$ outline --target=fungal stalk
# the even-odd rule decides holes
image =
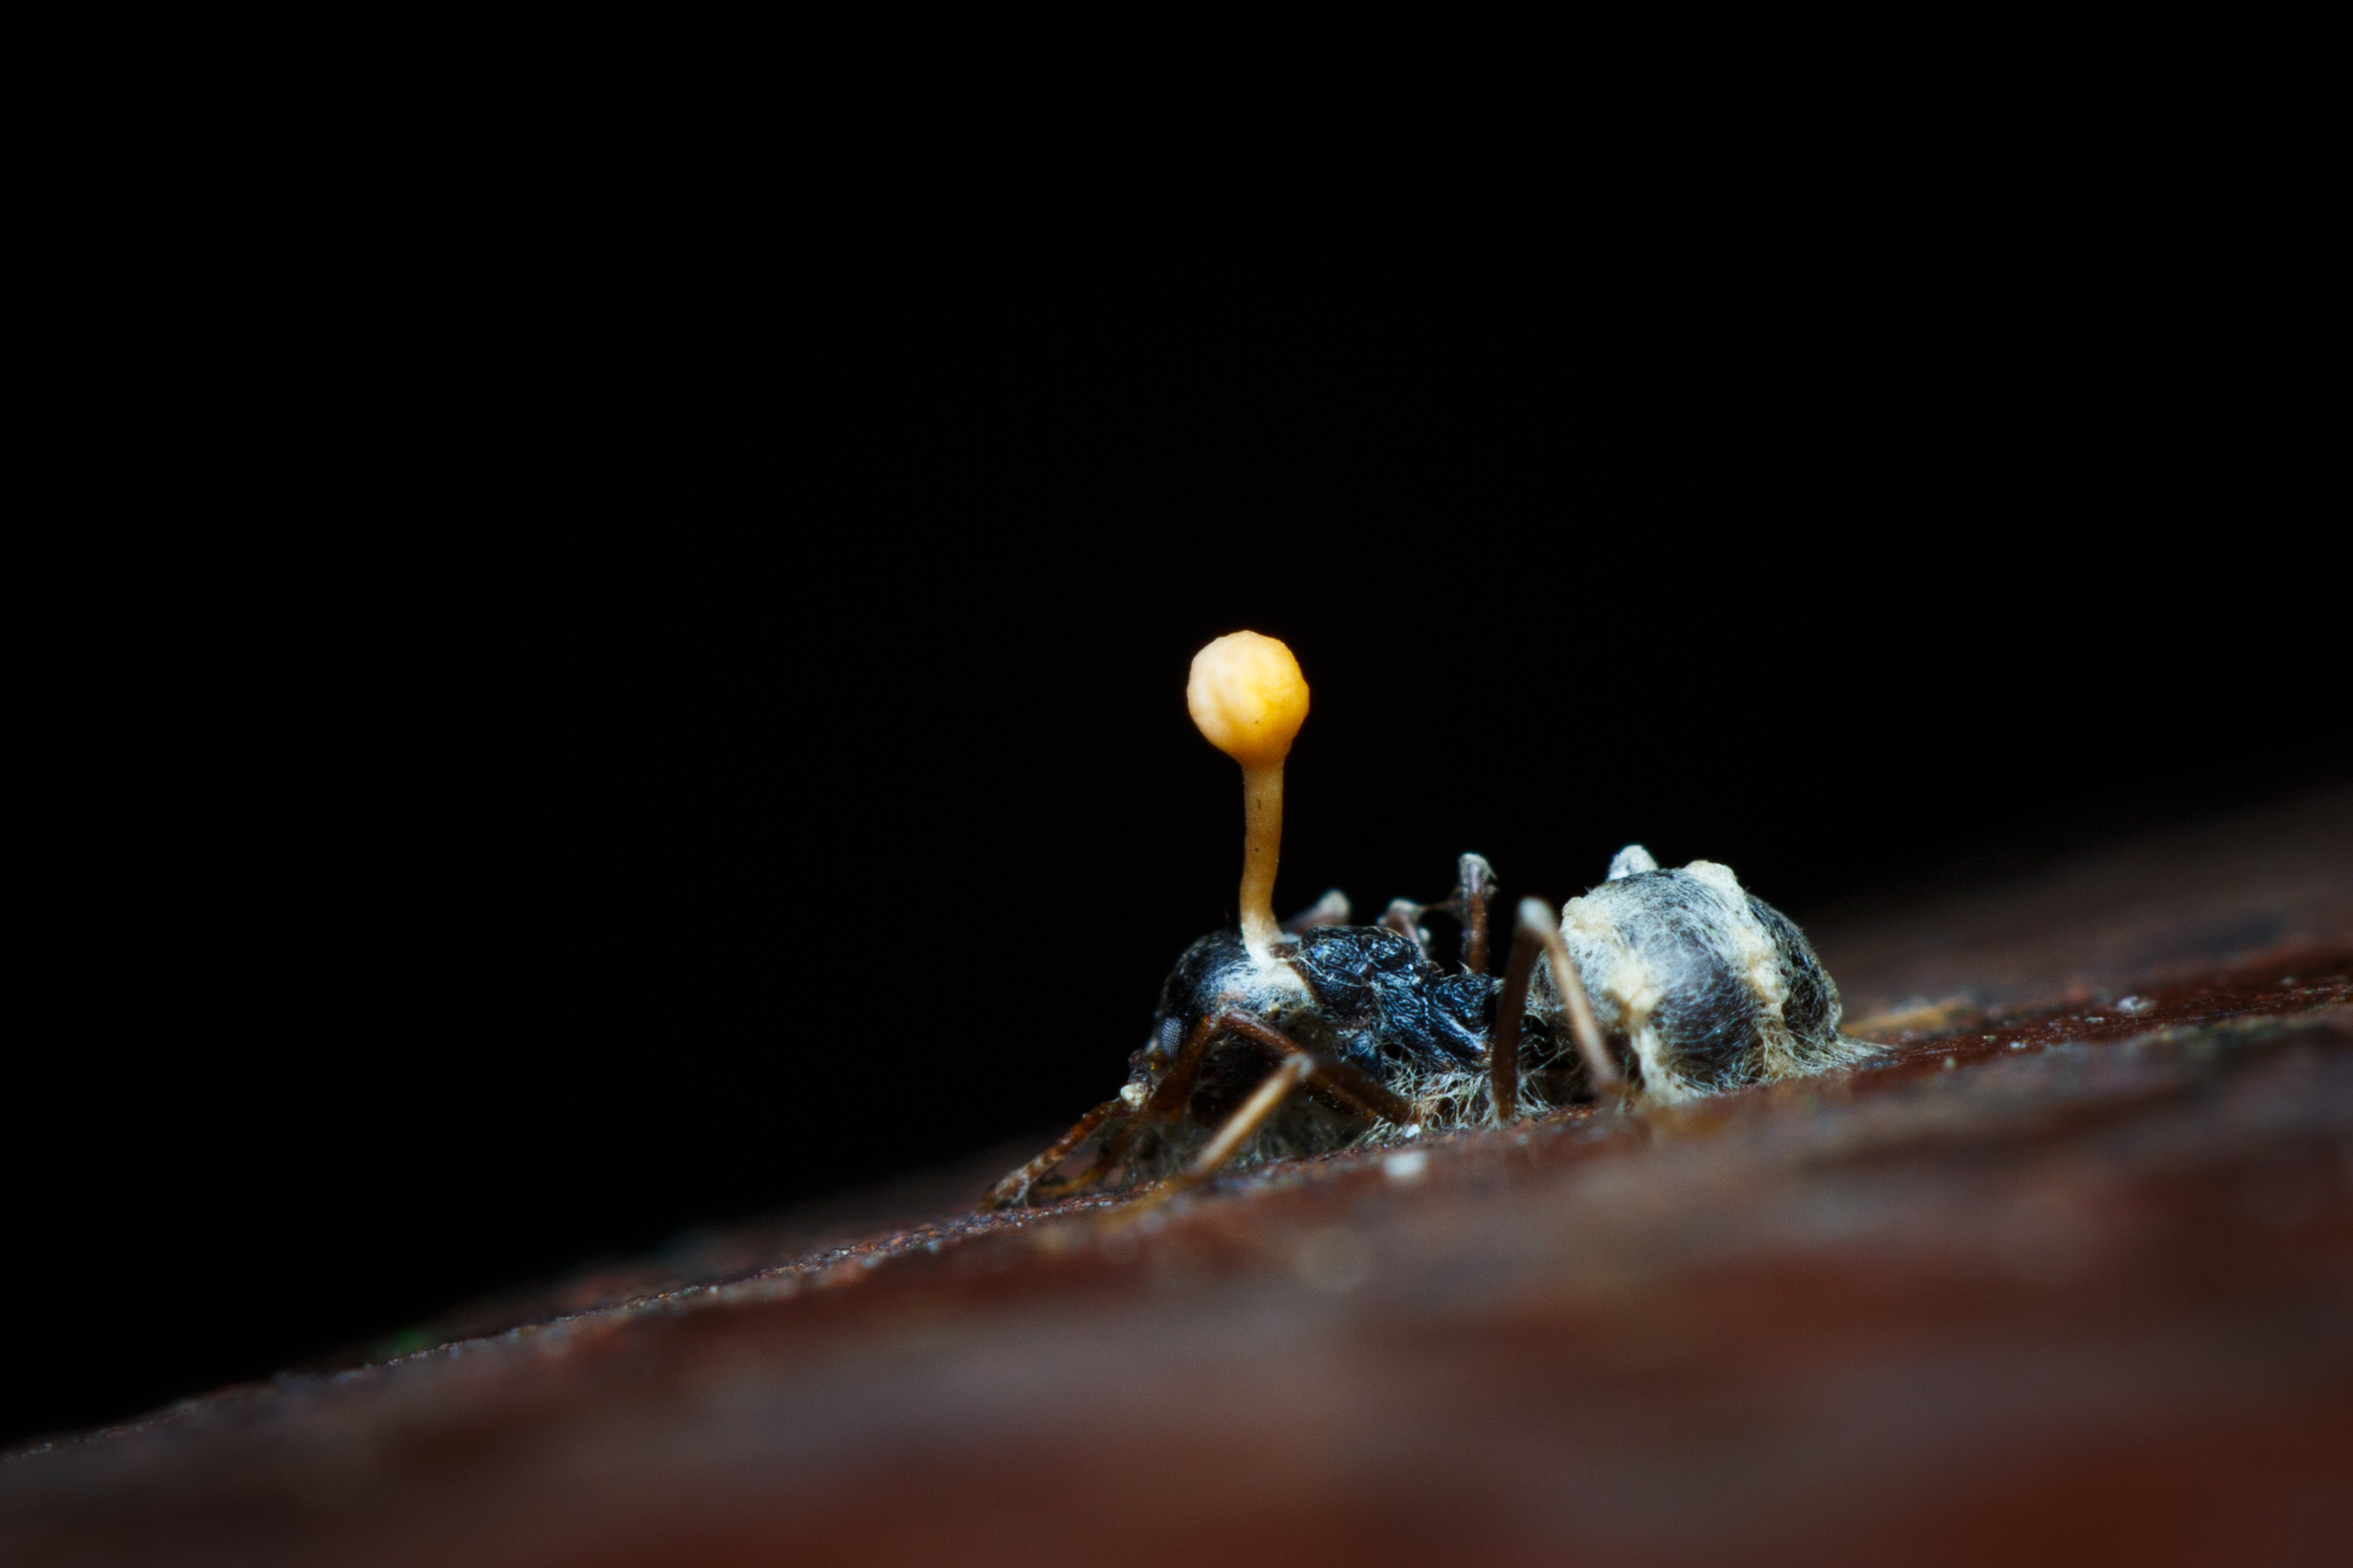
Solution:
[[[1194,656],[1187,694],[1189,713],[1206,739],[1238,763],[1243,772],[1246,826],[1245,860],[1240,892],[1240,928],[1245,948],[1257,964],[1270,964],[1282,932],[1273,912],[1272,894],[1280,852],[1283,762],[1308,710],[1309,692],[1295,658],[1283,642],[1244,630],[1216,639]]]

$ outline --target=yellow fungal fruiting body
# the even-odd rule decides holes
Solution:
[[[1246,768],[1281,765],[1308,712],[1309,691],[1294,656],[1282,641],[1244,630],[1220,637],[1203,647],[1193,658],[1187,695],[1189,712],[1205,738]]]
[[[1240,925],[1246,949],[1262,964],[1270,963],[1280,930],[1272,911],[1272,891],[1279,856],[1282,809],[1282,763],[1308,710],[1309,691],[1296,660],[1283,642],[1244,630],[1218,638],[1200,650],[1193,660],[1187,689],[1187,709],[1205,738],[1242,765],[1245,790],[1246,854],[1240,899]]]

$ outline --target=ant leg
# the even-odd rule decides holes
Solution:
[[[1166,1184],[1164,1194],[1198,1184],[1214,1174],[1300,1084],[1311,1084],[1352,1110],[1400,1126],[1412,1124],[1412,1105],[1348,1063],[1313,1055],[1275,1028],[1245,1013],[1229,1009],[1200,1018],[1191,1030],[1158,1089],[1139,1104],[1124,1096],[1093,1108],[1043,1152],[1001,1180],[983,1201],[987,1208],[1011,1207],[1024,1202],[1054,1168],[1107,1120],[1119,1116],[1122,1124],[1088,1172],[1065,1183],[1046,1184],[1044,1190],[1056,1197],[1094,1184],[1124,1154],[1128,1138],[1142,1121],[1169,1120],[1183,1113],[1210,1041],[1220,1034],[1235,1034],[1276,1052],[1283,1063],[1219,1129],[1189,1168]]]
[[[1535,955],[1542,943],[1523,915],[1515,931],[1502,989],[1496,1000],[1495,1020],[1489,1048],[1491,1121],[1498,1124],[1514,1119],[1517,1108],[1518,1046]]]
[[[1276,1029],[1245,1014],[1229,1011],[1204,1022],[1215,1025],[1215,1032],[1232,1032],[1274,1049],[1283,1057],[1281,1064],[1219,1129],[1187,1169],[1168,1179],[1162,1186],[1163,1197],[1207,1181],[1223,1167],[1297,1088],[1317,1086],[1367,1115],[1402,1126],[1412,1123],[1412,1106],[1350,1065],[1310,1053]]]
[[[1350,901],[1338,889],[1328,889],[1313,906],[1282,921],[1281,930],[1294,936],[1309,929],[1347,923],[1352,911]]]
[[[1494,876],[1491,866],[1482,856],[1467,852],[1460,858],[1457,900],[1463,927],[1461,962],[1472,974],[1486,973],[1489,955],[1489,905],[1494,890]]]
[[[1495,885],[1493,868],[1482,856],[1468,852],[1459,858],[1457,890],[1444,902],[1430,906],[1413,906],[1403,900],[1395,900],[1382,921],[1413,937],[1428,957],[1427,944],[1410,926],[1426,909],[1452,915],[1461,922],[1461,962],[1471,974],[1486,974],[1489,957],[1489,909]],[[1400,909],[1412,911],[1406,924],[1397,923]]]
[[[1109,1118],[1128,1113],[1132,1109],[1125,1100],[1114,1098],[1089,1110],[1049,1148],[997,1182],[983,1198],[983,1207],[995,1209],[1015,1206],[1024,1202],[1032,1187]]]
[[[1165,1121],[1181,1114],[1189,1100],[1208,1043],[1219,1034],[1235,1034],[1270,1049],[1279,1057],[1307,1056],[1318,1064],[1315,1084],[1344,1102],[1344,1108],[1404,1126],[1414,1120],[1412,1105],[1348,1063],[1313,1055],[1280,1031],[1247,1013],[1229,1008],[1200,1018],[1187,1036],[1166,1078],[1139,1111],[1139,1117]]]
[[[1094,1188],[1124,1158],[1139,1128],[1138,1121],[1132,1117],[1117,1120],[1103,1139],[1095,1158],[1086,1170],[1072,1176],[1057,1179],[1049,1174],[1036,1183],[1028,1194],[1029,1202],[1049,1203]]]
[[[1200,1184],[1215,1174],[1282,1103],[1314,1072],[1314,1060],[1303,1054],[1288,1058],[1219,1128],[1189,1167],[1164,1183],[1163,1193],[1172,1194]]]
[[[1496,1023],[1490,1049],[1491,1113],[1499,1124],[1516,1117],[1517,1049],[1536,953],[1541,948],[1547,958],[1556,992],[1569,1015],[1571,1029],[1597,1090],[1617,1087],[1621,1078],[1606,1049],[1579,977],[1550,910],[1539,900],[1528,899],[1519,904],[1513,946],[1503,989],[1497,1000]]]
[[[1400,1126],[1410,1125],[1415,1120],[1412,1105],[1348,1063],[1312,1054],[1280,1031],[1250,1015],[1229,1009],[1212,1018],[1216,1032],[1231,1032],[1268,1047],[1283,1058],[1303,1058],[1313,1065],[1306,1081],[1324,1089],[1360,1113]]]
[[[1381,926],[1398,932],[1415,944],[1422,958],[1428,959],[1430,955],[1428,941],[1418,921],[1428,908],[1402,899],[1393,900],[1378,922]]]
[[[1033,1194],[1050,1201],[1092,1186],[1101,1180],[1126,1152],[1140,1119],[1164,1122],[1181,1114],[1190,1096],[1208,1042],[1219,1031],[1220,1020],[1214,1015],[1198,1021],[1186,1038],[1165,1078],[1148,1100],[1136,1101],[1124,1094],[1092,1110],[1043,1152],[1000,1181],[984,1199],[987,1208],[1018,1206]],[[1087,1172],[1063,1182],[1045,1182],[1046,1175],[1110,1117],[1121,1118],[1121,1125],[1108,1140]]]
[[[1142,1110],[1155,1121],[1172,1120],[1182,1114],[1191,1096],[1208,1045],[1220,1028],[1217,1016],[1198,1019],[1180,1047],[1171,1067]]]
[[[1606,1047],[1579,975],[1554,916],[1540,901],[1529,900],[1537,918],[1537,933],[1546,949],[1555,990],[1568,1012],[1573,1033],[1597,1091],[1618,1088],[1622,1077]],[[1519,918],[1525,922],[1529,911],[1525,902]]]

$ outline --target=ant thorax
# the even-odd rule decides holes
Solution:
[[[1186,1038],[1206,1020],[1234,1008],[1249,1012],[1319,1057],[1350,1067],[1414,1106],[1417,1120],[1404,1127],[1387,1125],[1311,1082],[1298,1097],[1303,1110],[1275,1118],[1241,1159],[1339,1147],[1348,1142],[1412,1135],[1422,1128],[1462,1124],[1482,1091],[1499,980],[1490,975],[1445,972],[1404,935],[1385,927],[1328,926],[1306,930],[1276,948],[1272,966],[1258,963],[1237,933],[1224,931],[1198,940],[1180,959],[1163,986],[1152,1037],[1130,1059],[1131,1078],[1123,1098],[1139,1107],[1161,1093]],[[1214,1036],[1183,1105],[1167,1107],[1179,1123],[1164,1142],[1168,1158],[1177,1158],[1239,1106],[1275,1063],[1269,1050],[1247,1037]],[[1531,1031],[1523,1047],[1540,1064],[1554,1057],[1548,1028]]]

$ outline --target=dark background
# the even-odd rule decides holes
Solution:
[[[1314,693],[1291,767],[1280,904],[1442,895],[1461,849],[1487,853],[1509,891],[1572,896],[1632,839],[1671,862],[1715,858],[1797,917],[2002,875],[2127,834],[2276,797],[2345,773],[2340,494],[2324,486],[2300,236],[2217,178],[2159,211],[2134,197],[1883,197],[1868,180],[1794,207],[1769,190],[1579,204],[1453,189],[1429,171],[1227,190],[1135,181],[1050,199],[948,158],[883,195],[611,173],[485,183],[479,202],[375,190],[416,222],[340,212],[299,291],[265,301],[241,359],[215,343],[142,415],[183,454],[125,486],[197,521],[127,590],[80,582],[60,678],[98,691],[43,752],[41,922],[9,1107],[18,1223],[4,1439],[99,1422],[370,1341],[487,1292],[1054,1130],[1115,1087],[1175,954],[1231,914],[1240,856],[1237,771],[1192,731],[1181,695],[1191,652],[1241,626],[1289,640]],[[2235,236],[2230,250],[2153,241],[2187,201]]]

